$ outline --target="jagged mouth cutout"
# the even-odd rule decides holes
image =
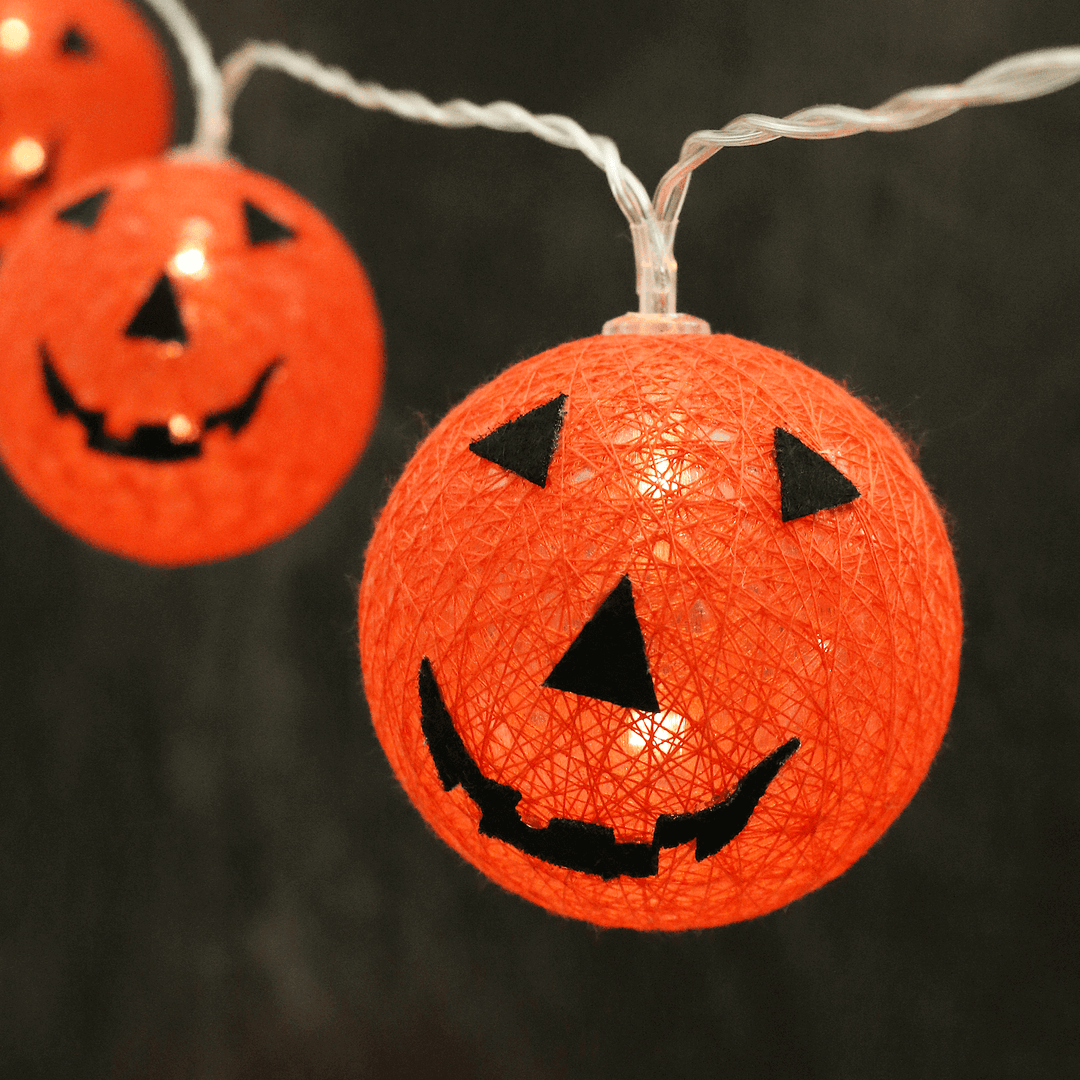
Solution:
[[[86,431],[88,447],[101,453],[142,460],[153,463],[169,463],[198,458],[202,453],[202,436],[218,426],[227,426],[234,437],[244,429],[256,411],[268,381],[281,362],[276,360],[267,365],[258,376],[250,391],[242,401],[203,418],[194,438],[178,438],[174,426],[167,424],[139,424],[128,438],[123,439],[107,434],[105,422],[105,413],[80,406],[57,372],[46,345],[42,341],[39,348],[46,390],[58,416],[74,415]]]
[[[658,874],[660,850],[695,841],[695,859],[699,862],[718,852],[735,838],[748,823],[763,795],[785,762],[800,748],[799,739],[791,738],[743,776],[733,792],[721,802],[692,813],[657,816],[651,843],[616,841],[613,827],[573,819],[553,818],[540,829],[524,823],[516,808],[523,796],[518,790],[485,777],[467,750],[446,707],[429,659],[423,658],[418,676],[422,730],[444,790],[449,791],[460,784],[481,812],[478,833],[502,841],[555,866],[597,876],[607,881],[622,876],[641,878]]]
[[[574,819],[552,818],[545,827],[529,826],[516,810],[523,793],[485,776],[467,749],[445,704],[430,658],[422,658],[418,674],[422,732],[445,792],[460,786],[482,813],[477,831],[553,865],[610,880],[621,876],[643,878],[659,874],[659,851],[694,842],[696,862],[705,860],[732,842],[749,823],[759,803],[785,763],[800,749],[800,739],[790,738],[744,774],[727,797],[698,811],[657,816],[650,842],[618,842],[611,826]],[[542,685],[653,714],[659,710],[629,576],[624,576],[585,624]],[[774,428],[773,453],[779,478],[781,519],[784,523],[856,501],[862,494],[839,469],[788,431]],[[568,398],[563,394],[517,417],[469,445],[474,454],[540,488],[546,487],[548,471],[559,442]]]
[[[267,364],[257,376],[248,394],[241,400],[197,420],[180,415],[168,423],[138,424],[128,438],[118,438],[107,433],[105,412],[83,407],[60,375],[45,341],[38,342],[45,390],[58,416],[74,416],[85,429],[88,447],[101,453],[161,464],[201,457],[203,435],[217,427],[226,426],[235,438],[249,423],[257,410],[269,380],[283,361],[279,357]],[[188,336],[170,276],[163,271],[123,332],[126,338],[148,339],[182,348],[188,345]],[[247,200],[242,204],[247,240],[252,247],[295,240],[295,231]],[[110,189],[101,189],[56,213],[57,220],[85,231],[93,231],[111,195]]]

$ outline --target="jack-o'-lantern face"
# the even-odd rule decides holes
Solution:
[[[0,248],[7,245],[22,215],[58,188],[63,188],[84,175],[132,159],[160,152],[166,145],[172,126],[172,99],[167,62],[149,26],[126,0],[0,0]]]
[[[440,835],[499,883],[560,913],[603,924],[672,929],[719,924],[768,912],[839,874],[881,834],[918,788],[944,732],[956,685],[960,629],[957,579],[942,520],[916,468],[889,427],[833,382],[771,349],[720,336],[600,338],[571,343],[516,366],[463,401],[428,437],[392,494],[368,552],[360,600],[360,638],[365,684],[377,733],[402,784]]]
[[[308,518],[328,498],[357,459],[375,418],[382,377],[381,329],[367,280],[345,242],[310,205],[274,181],[233,165],[176,160],[143,163],[98,176],[51,203],[21,232],[0,275],[0,336],[7,360],[0,372],[0,453],[14,478],[44,510],[89,542],[145,562],[169,565],[226,557],[283,535]]]

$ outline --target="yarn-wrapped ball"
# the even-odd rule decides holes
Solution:
[[[499,884],[553,911],[602,925],[673,930],[722,924],[766,913],[833,879],[865,852],[909,802],[925,775],[947,725],[957,680],[962,625],[957,576],[942,517],[919,472],[892,429],[835,382],[776,351],[732,336],[600,336],[570,343],[518,364],[467,397],[428,435],[390,496],[367,553],[359,601],[359,636],[365,687],[377,735],[404,789],[439,835]]]
[[[22,229],[0,268],[0,457],[15,480],[46,514],[94,545],[147,564],[166,565],[205,562],[248,551],[292,531],[321,507],[357,461],[373,425],[381,392],[383,364],[381,323],[367,278],[345,240],[310,204],[278,182],[232,163],[159,158],[94,176],[50,200]]]
[[[160,153],[167,144],[172,129],[172,93],[167,60],[150,27],[126,0],[0,0],[0,248],[6,247],[24,215],[60,189],[86,175],[125,161]]]

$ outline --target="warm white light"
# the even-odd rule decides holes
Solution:
[[[188,276],[197,276],[204,270],[206,263],[205,253],[202,249],[195,247],[189,247],[178,252],[172,259],[172,267],[177,273]]]
[[[669,494],[678,492],[698,480],[702,474],[702,469],[687,463],[683,458],[663,456],[660,452],[651,455],[642,463],[644,467],[637,483],[638,491],[646,497],[661,498]]]
[[[9,53],[19,53],[26,49],[30,41],[30,29],[24,21],[18,18],[8,18],[0,22],[0,48]]]
[[[30,176],[40,173],[46,162],[46,152],[43,146],[33,138],[27,137],[22,137],[13,144],[8,155],[8,162],[11,171],[21,176]]]
[[[687,722],[685,718],[673,712],[665,710],[657,714],[638,712],[636,722],[626,733],[627,748],[632,752],[639,753],[649,746],[659,754],[667,754],[681,742]]]
[[[169,435],[174,443],[184,443],[193,441],[197,436],[197,429],[195,424],[188,418],[182,414],[176,414],[169,419],[168,424]]]
[[[198,217],[184,219],[181,224],[176,241],[175,253],[170,260],[170,268],[175,274],[192,279],[201,280],[209,274],[210,266],[207,256],[208,247],[212,241],[214,229],[208,220]]]

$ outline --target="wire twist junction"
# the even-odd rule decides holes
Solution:
[[[1080,81],[1080,46],[1037,50],[1017,55],[988,66],[958,84],[931,85],[905,91],[868,110],[836,105],[812,106],[781,119],[752,113],[741,115],[718,130],[696,131],[685,140],[678,162],[661,179],[653,200],[653,208],[660,221],[674,221],[678,218],[692,171],[723,147],[754,145],[782,138],[811,139],[834,139],[867,131],[890,132],[908,130],[938,121],[964,108],[1029,100],[1056,91]]]
[[[616,144],[606,136],[590,134],[574,120],[557,114],[534,115],[515,103],[500,101],[481,106],[459,98],[438,105],[415,91],[391,91],[377,83],[358,81],[340,67],[326,67],[314,57],[275,43],[249,42],[229,57],[223,65],[223,103],[222,150],[228,139],[228,118],[237,97],[257,67],[274,68],[366,109],[385,111],[404,119],[451,128],[482,127],[498,131],[527,133],[555,145],[578,150],[605,172],[614,198],[629,223],[634,244],[641,316],[669,319],[676,314],[676,273],[673,246],[679,215],[693,171],[724,146],[747,146],[783,138],[816,139],[838,138],[866,131],[901,131],[929,124],[967,107],[1014,102],[1042,96],[1080,81],[1080,47],[1036,50],[995,63],[959,83],[913,88],[867,110],[838,105],[812,106],[782,118],[745,113],[720,129],[697,131],[686,139],[678,162],[662,178],[651,201],[637,176],[622,162]]]
[[[639,312],[651,331],[700,332],[705,323],[676,315],[676,263],[672,252],[679,215],[693,171],[724,146],[747,146],[782,138],[833,139],[868,131],[902,131],[929,124],[965,108],[1026,100],[1045,95],[1080,81],[1080,47],[1048,48],[1020,54],[990,65],[957,84],[926,86],[905,91],[868,110],[836,105],[813,106],[781,118],[745,113],[719,129],[694,132],[684,142],[679,160],[662,178],[651,201],[638,177],[622,162],[615,142],[606,136],[591,134],[571,118],[556,114],[535,115],[513,102],[497,101],[482,106],[459,98],[438,105],[416,91],[392,91],[377,83],[357,80],[341,67],[328,67],[312,56],[277,43],[247,42],[217,68],[209,44],[181,0],[146,0],[171,30],[187,62],[196,100],[196,131],[187,153],[210,157],[224,157],[231,133],[231,114],[237,97],[257,67],[276,69],[363,108],[387,112],[407,120],[452,128],[482,127],[498,131],[527,133],[552,144],[579,151],[604,171],[614,198],[630,225],[637,266]]]

